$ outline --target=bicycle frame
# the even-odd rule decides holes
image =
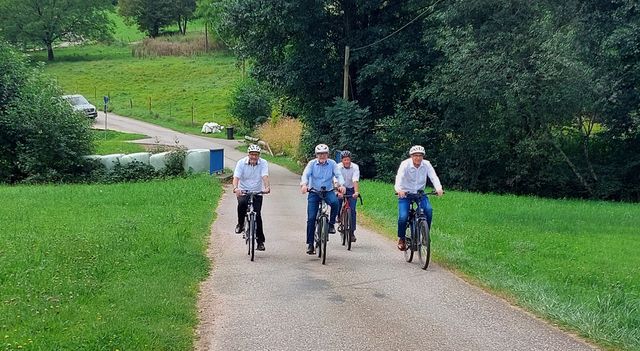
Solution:
[[[243,196],[249,196],[247,206],[247,211],[245,215],[245,242],[248,247],[248,254],[252,262],[254,260],[256,240],[256,213],[253,206],[255,196],[265,194],[262,191],[258,192],[246,192],[242,191]]]
[[[328,229],[327,227],[330,221],[329,205],[326,201],[326,194],[337,189],[326,190],[323,186],[320,191],[313,188],[307,190],[311,193],[317,194],[321,199],[316,216],[315,227],[314,234],[315,232],[315,239],[318,250],[318,257],[322,257],[322,264],[325,264],[326,260],[326,250],[328,239]],[[321,232],[318,231],[322,228]]]

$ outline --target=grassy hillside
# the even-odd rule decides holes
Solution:
[[[132,184],[0,187],[0,197],[12,206],[0,206],[0,216],[3,220],[0,241],[0,332],[4,349],[56,350],[191,350],[197,319],[196,303],[198,283],[207,276],[209,264],[205,254],[205,248],[214,209],[221,192],[219,184],[207,175],[192,178]]]
[[[447,192],[443,198],[430,197],[434,210],[433,239],[433,252],[437,262],[458,270],[480,284],[502,293],[520,305],[604,345],[640,351],[640,206],[636,204],[553,200],[531,197],[503,196],[457,192]],[[397,204],[392,185],[378,182],[364,181],[361,187],[365,203],[360,209],[391,237],[397,237]],[[398,252],[398,260],[404,259]]]
[[[37,52],[32,55],[35,61],[45,62],[45,72],[54,77],[66,93],[75,93],[82,94],[100,109],[103,110],[103,96],[110,96],[111,103],[108,109],[114,113],[147,121],[184,132],[199,133],[203,123],[212,121],[226,126],[232,123],[231,118],[227,111],[230,91],[241,77],[241,72],[236,66],[236,58],[222,52],[185,57],[171,57],[137,58],[132,56],[132,46],[128,43],[142,40],[145,36],[134,26],[127,25],[120,16],[112,13],[111,17],[116,25],[114,36],[117,42],[112,45],[97,44],[59,48],[55,50],[56,62],[46,62],[46,52]],[[203,31],[203,24],[197,20],[188,25],[188,30],[193,36]],[[167,31],[178,30],[170,27]]]

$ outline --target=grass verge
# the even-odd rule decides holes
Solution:
[[[128,142],[127,141],[142,139],[147,138],[147,136],[141,134],[125,133],[109,130],[106,131],[102,130],[92,130],[94,137],[95,153],[99,155],[103,155],[120,153],[127,154],[146,151],[142,145]]]
[[[438,262],[458,270],[479,284],[502,294],[517,304],[604,346],[630,350],[640,350],[640,232],[640,207],[635,204],[540,199],[533,197],[504,196],[458,192],[449,192],[442,198],[431,198],[434,209],[433,238],[433,255]],[[360,209],[391,237],[396,237],[397,225],[397,201],[394,195],[393,185],[374,181],[362,181],[361,189],[366,204]]]
[[[197,324],[196,304],[198,283],[207,276],[209,265],[205,250],[214,208],[222,191],[218,181],[208,176],[195,176],[190,178],[127,184],[0,187],[0,197],[12,205],[0,207],[0,218],[4,219],[0,243],[0,334],[4,349],[71,350],[188,350],[193,348],[194,329]]]

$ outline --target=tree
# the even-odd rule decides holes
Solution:
[[[175,7],[174,11],[178,25],[180,33],[184,35],[186,34],[187,25],[188,21],[192,18],[196,9],[196,0],[175,0]]]
[[[137,24],[140,31],[145,32],[153,38],[158,36],[162,28],[175,22],[178,18],[176,15],[176,2],[172,0],[119,0],[119,13],[129,21]]]
[[[9,41],[23,47],[31,45],[42,45],[47,49],[49,62],[54,60],[53,44],[59,41],[73,41],[94,39],[99,40],[109,39],[113,31],[112,24],[107,16],[107,10],[112,9],[111,0],[69,0],[65,1],[47,0],[34,0],[30,1],[14,0],[0,0],[0,33]]]
[[[0,41],[0,107],[0,183],[81,181],[88,163],[82,156],[90,154],[93,147],[89,121],[83,114],[74,112],[70,106],[60,98],[61,91],[51,80],[42,75],[39,69],[34,69],[28,66],[23,55],[18,54],[5,43]]]

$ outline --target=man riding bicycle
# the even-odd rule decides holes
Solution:
[[[340,153],[341,161],[338,165],[338,169],[342,174],[346,191],[343,196],[342,194],[338,194],[339,202],[338,207],[342,208],[343,204],[343,200],[345,197],[348,199],[351,212],[352,224],[352,234],[350,238],[350,242],[356,242],[355,232],[356,228],[356,209],[357,199],[359,195],[359,181],[360,175],[359,166],[355,163],[351,161],[351,151],[345,150]]]
[[[308,162],[301,177],[301,193],[305,195],[311,187],[319,191],[323,186],[327,190],[333,189],[333,179],[336,178],[339,185],[338,190],[341,194],[345,192],[344,184],[344,180],[341,173],[338,169],[335,161],[329,158],[329,147],[325,144],[320,144],[315,147],[316,158]],[[307,254],[315,254],[314,243],[314,238],[315,222],[321,199],[320,195],[309,192],[308,197],[306,238],[307,250]],[[335,233],[335,220],[339,210],[338,199],[334,192],[330,191],[326,193],[325,201],[330,205],[331,209],[329,228],[329,233]]]
[[[402,161],[397,172],[395,183],[395,190],[398,195],[398,208],[399,212],[398,221],[398,249],[402,251],[406,250],[405,234],[411,201],[419,202],[426,216],[428,226],[431,227],[432,217],[432,208],[428,198],[425,194],[418,195],[418,191],[424,190],[426,183],[428,177],[433,185],[438,196],[442,196],[443,190],[439,179],[430,161],[424,160],[425,148],[419,145],[411,146],[409,153],[411,158]]]
[[[270,188],[267,161],[260,158],[261,148],[257,145],[252,144],[248,148],[248,155],[237,162],[233,176],[233,191],[237,197],[238,201],[237,211],[238,219],[238,223],[235,229],[235,233],[239,234],[244,231],[244,223],[249,199],[242,192],[259,192],[270,193]],[[257,250],[264,251],[265,249],[264,243],[265,239],[261,214],[263,196],[259,195],[254,197],[253,207],[256,214],[256,228]]]

